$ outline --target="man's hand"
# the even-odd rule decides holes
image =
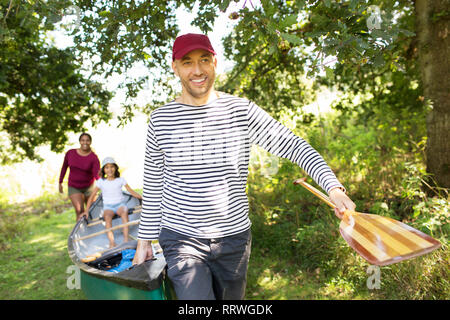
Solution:
[[[59,192],[62,193],[63,193],[63,187],[62,183],[59,183]]]
[[[143,240],[138,240],[136,251],[132,264],[133,265],[141,264],[142,263],[153,258],[153,254],[152,250],[151,241]]]
[[[339,219],[343,219],[343,215],[346,210],[354,211],[356,207],[356,206],[352,200],[348,197],[342,189],[338,188],[333,188],[329,193],[329,197],[332,202],[336,205],[335,214]]]

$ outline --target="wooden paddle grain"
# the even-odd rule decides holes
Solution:
[[[440,242],[426,234],[394,219],[377,215],[362,213],[346,210],[342,217],[339,229],[341,235],[349,245],[352,248],[369,263],[380,266],[388,265],[416,257],[430,252],[437,249],[441,246]],[[337,208],[328,197],[318,190],[310,185],[303,178],[294,181],[294,184],[300,184],[333,208]]]

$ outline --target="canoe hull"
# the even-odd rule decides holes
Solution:
[[[164,300],[171,299],[170,283],[165,279],[160,287],[153,290],[144,290],[119,284],[104,278],[94,276],[82,270],[80,274],[81,278],[81,287],[87,299],[92,300]]]

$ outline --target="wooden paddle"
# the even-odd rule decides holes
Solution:
[[[428,235],[409,226],[403,223],[390,218],[372,214],[361,213],[353,211],[346,210],[341,221],[339,229],[341,235],[349,245],[352,248],[360,255],[371,264],[381,266],[392,264],[428,253],[440,247],[441,243]],[[336,208],[329,197],[310,185],[303,178],[294,181],[294,184],[300,184],[311,192],[317,196],[331,207]]]

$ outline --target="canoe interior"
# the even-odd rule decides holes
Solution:
[[[106,232],[80,241],[78,239],[105,230],[105,223],[101,218],[103,205],[101,194],[90,208],[88,219],[81,219],[74,227],[68,239],[68,252],[73,263],[81,269],[81,288],[88,299],[170,299],[174,298],[173,290],[165,275],[166,263],[162,252],[155,254],[155,258],[118,273],[109,272],[108,268],[117,266],[122,258],[122,251],[126,249],[136,249],[139,224],[128,226],[130,241],[124,243],[122,227],[113,231],[116,247],[110,248]],[[129,210],[129,222],[140,220],[140,200],[125,192],[123,193],[127,198],[127,206]],[[122,225],[122,218],[118,217],[112,220],[112,227]],[[96,259],[88,262],[81,262],[84,258],[97,254]],[[158,244],[152,244],[155,248]]]
[[[80,224],[74,234],[74,239],[83,237],[100,231],[105,230],[105,222],[99,223],[97,222],[103,211],[103,203],[101,195],[100,195],[90,208],[88,222]],[[73,245],[76,254],[80,259],[80,260],[88,256],[108,249],[109,245],[109,241],[106,233],[90,238],[78,241],[74,241]],[[139,206],[141,202],[127,193],[124,193],[128,199],[127,206],[130,211]],[[123,243],[123,232],[121,228],[113,231],[115,242],[119,245]],[[133,238],[137,239],[138,229],[138,224],[128,227],[131,240]],[[134,213],[128,214],[129,221],[139,221],[140,217],[140,210],[135,210]],[[122,224],[121,217],[117,217],[111,221],[113,227]]]

